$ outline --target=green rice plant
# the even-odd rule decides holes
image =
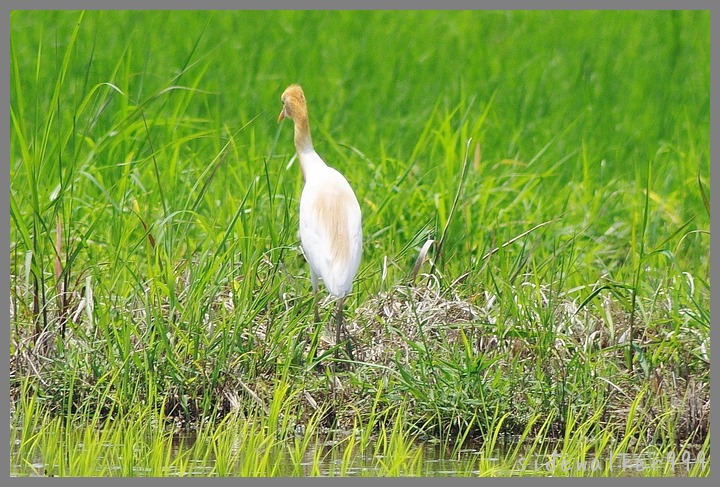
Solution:
[[[417,435],[409,435],[404,424],[409,414],[404,407],[394,410],[379,427],[377,435],[366,440],[352,430],[337,441],[328,442],[320,431],[319,416],[302,428],[289,424],[285,431],[271,432],[270,417],[260,409],[250,416],[231,414],[219,421],[205,424],[195,429],[191,436],[179,430],[168,430],[150,408],[139,407],[132,413],[137,421],[121,416],[101,424],[85,424],[68,429],[62,419],[46,416],[32,435],[11,444],[13,471],[17,474],[80,476],[173,476],[249,476],[352,475],[393,476],[420,475],[472,475],[495,476],[518,475],[607,476],[630,475],[707,475],[709,467],[709,441],[694,449],[687,443],[675,448],[671,445],[644,446],[635,439],[647,433],[647,427],[630,418],[623,442],[615,443],[615,433],[603,425],[600,412],[581,422],[571,415],[566,421],[570,431],[561,442],[551,443],[547,437],[554,418],[535,416],[522,435],[507,448],[499,443],[503,421],[497,422],[492,437],[467,457],[460,449],[438,464],[428,463],[424,449]],[[284,403],[283,414],[290,414],[300,404],[292,398]],[[42,409],[26,409],[23,414],[42,414]],[[32,463],[17,463],[21,459],[35,458]],[[449,466],[445,462],[453,457],[457,459]],[[541,423],[537,429],[530,425]]]

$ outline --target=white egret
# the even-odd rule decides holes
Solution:
[[[311,137],[306,99],[300,86],[294,83],[284,91],[281,97],[283,107],[277,122],[289,117],[294,123],[294,141],[304,180],[304,187],[301,194],[299,214],[300,237],[303,250],[310,267],[314,299],[315,320],[319,322],[318,305],[318,277],[322,279],[330,294],[337,298],[336,323],[336,345],[340,345],[340,329],[344,330],[346,340],[350,338],[343,321],[343,308],[345,299],[350,292],[361,260],[362,243],[361,211],[357,198],[346,178],[335,169],[327,165],[314,149]],[[353,360],[351,349],[348,343],[348,353]]]

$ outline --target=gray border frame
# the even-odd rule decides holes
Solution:
[[[720,154],[720,140],[716,133],[720,118],[718,107],[719,68],[717,3],[709,0],[687,0],[683,2],[666,0],[634,1],[605,0],[605,2],[533,0],[488,0],[482,3],[463,0],[427,1],[415,2],[366,0],[362,2],[309,0],[294,3],[290,0],[267,0],[234,2],[218,0],[205,0],[201,9],[260,9],[264,10],[287,9],[439,9],[651,9],[691,9],[711,11],[711,79],[717,80],[711,86],[711,154]],[[11,10],[53,9],[100,9],[97,2],[82,0],[57,1],[49,0],[34,0],[22,1],[12,0],[1,5],[2,23],[7,34],[2,36],[0,90],[3,94],[0,106],[4,115],[1,119],[0,141],[3,147],[9,148],[9,31]],[[99,482],[121,485],[143,485],[151,483],[158,485],[197,485],[198,479],[153,478],[149,479],[101,478],[10,478],[9,461],[2,464],[2,478],[6,478],[10,485],[32,485],[49,483],[70,486],[95,485]],[[564,485],[630,482],[647,485],[676,485],[678,480],[671,478],[621,478],[599,479],[547,478],[516,479],[512,478],[473,479],[454,478],[441,480],[452,485],[477,485],[487,482],[504,485],[526,484],[531,481],[535,485]],[[383,478],[358,479],[354,478],[314,478],[286,479],[261,478],[245,479],[238,478],[208,479],[214,485],[330,485],[383,485],[387,481]],[[121,8],[139,10],[175,8],[197,10],[198,3],[187,0],[176,1],[172,3],[143,0],[125,0]],[[0,240],[0,259],[2,272],[9,277],[9,198],[0,199],[1,228],[8,232],[8,236]],[[717,190],[711,196],[711,240],[720,241],[716,209],[720,207],[720,194]],[[4,364],[9,364],[9,326],[2,326],[0,332],[0,356]],[[437,486],[438,478],[393,478],[388,480],[395,484],[413,485],[417,483]],[[2,404],[2,430],[9,439],[9,395],[5,393],[5,399]],[[3,161],[4,177],[0,177],[0,194],[9,195],[9,162],[6,156]],[[711,245],[711,280],[717,281],[720,266],[716,249]],[[708,479],[686,479],[681,481],[699,485],[712,485],[713,469]],[[0,279],[0,296],[9,296],[9,280]],[[711,188],[718,172],[717,155],[711,162]],[[715,326],[711,331],[711,348],[717,344],[719,332]],[[717,316],[720,311],[720,301],[711,301],[711,314]],[[2,317],[9,317],[8,302],[2,299]],[[8,374],[1,374],[3,390],[7,391],[9,387]],[[2,441],[3,456],[9,459],[9,444]],[[711,416],[717,418],[718,406],[711,404]],[[716,375],[712,374],[711,391],[716,389]],[[711,420],[711,429],[717,439],[717,426]]]

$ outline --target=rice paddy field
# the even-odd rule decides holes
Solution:
[[[12,475],[95,476],[708,476],[710,471],[710,172],[710,13],[704,11],[15,11],[10,14],[10,462]],[[363,212],[363,260],[345,311],[356,359],[335,358],[333,302],[321,287],[321,323],[315,325],[309,271],[298,241],[298,204],[303,183],[289,122],[277,123],[281,92],[292,82],[304,86],[316,151],[349,179]]]

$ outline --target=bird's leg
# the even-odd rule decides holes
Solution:
[[[339,298],[337,303],[336,316],[336,342],[335,359],[339,358],[339,350],[340,338],[340,328],[342,320],[342,309],[343,299]]]
[[[315,273],[311,266],[310,271],[311,283],[314,296],[314,318],[316,324],[320,323],[320,319],[318,309],[318,302],[319,280],[319,276]]]
[[[344,323],[343,316],[343,307],[345,298],[343,297],[338,299],[336,314],[336,346],[339,346],[341,338],[341,327],[345,335],[346,349],[349,357],[351,361],[354,361],[354,358],[352,350],[352,345],[350,341],[350,336],[346,327]],[[338,358],[338,351],[336,348],[336,358]]]
[[[320,322],[320,318],[318,310],[318,293],[316,289],[314,292],[314,316],[315,324],[319,324]]]

